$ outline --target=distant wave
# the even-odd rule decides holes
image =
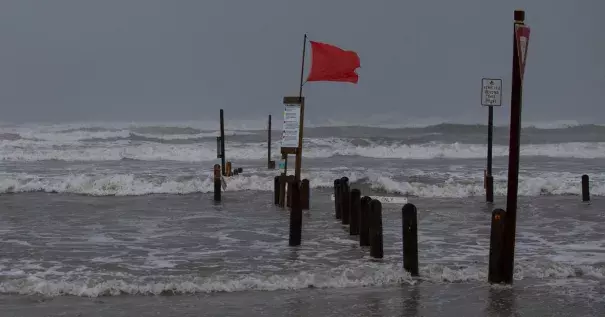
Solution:
[[[219,130],[218,120],[208,120],[206,121],[148,122],[92,122],[84,123],[46,124],[35,123],[17,125],[7,124],[0,125],[0,132],[32,131],[52,133],[93,132],[113,132],[124,130],[137,133],[165,135],[174,134],[196,134]],[[487,125],[483,122],[457,122],[449,120],[436,119],[428,119],[410,120],[403,122],[393,121],[390,115],[388,121],[368,119],[358,120],[324,120],[320,121],[307,119],[305,123],[305,128],[329,128],[352,127],[362,127],[392,129],[464,129],[482,127]],[[605,128],[605,123],[582,123],[576,120],[555,120],[553,121],[536,122],[526,121],[521,124],[525,128],[552,130],[582,127],[595,128],[593,127]],[[225,130],[236,131],[254,131],[267,130],[267,118],[246,120],[238,119],[226,120]],[[280,130],[282,125],[282,118],[274,116],[272,125],[274,130]],[[496,123],[496,127],[506,127],[509,125]]]

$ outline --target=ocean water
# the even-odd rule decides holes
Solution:
[[[599,316],[605,312],[605,172],[605,126],[570,124],[527,125],[522,132],[515,280],[514,286],[490,286],[487,282],[490,212],[495,208],[505,208],[508,127],[496,127],[494,137],[494,170],[496,201],[492,206],[484,203],[483,174],[485,167],[487,126],[481,125],[442,124],[410,127],[310,126],[305,132],[302,176],[311,180],[311,209],[304,214],[302,247],[288,248],[288,211],[272,206],[273,170],[267,170],[266,130],[263,123],[227,123],[226,157],[245,172],[228,180],[221,204],[212,203],[212,166],[219,161],[216,157],[217,124],[200,122],[168,122],[164,123],[0,124],[0,311],[3,316],[322,316],[445,316],[449,315],[480,316]],[[384,204],[385,259],[374,260],[333,216],[332,181],[345,175],[366,195],[405,195],[419,210],[420,278],[411,278],[402,268],[400,205]],[[590,175],[592,202],[581,203],[580,175]],[[279,130],[274,130],[272,160],[279,160]]]

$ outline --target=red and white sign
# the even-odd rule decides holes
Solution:
[[[517,51],[519,59],[519,63],[520,75],[522,81],[523,79],[526,62],[529,41],[530,33],[530,29],[528,26],[521,24],[515,24],[515,36],[517,43]]]

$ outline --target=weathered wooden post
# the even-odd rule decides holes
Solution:
[[[291,176],[287,176],[286,180],[287,182],[287,189],[286,194],[287,198],[286,199],[286,206],[288,207],[292,207],[292,199],[293,201],[292,194],[293,194],[292,189],[293,184],[295,181],[295,179],[293,175],[289,175]],[[300,192],[300,185],[299,187],[299,194]]]
[[[290,223],[289,242],[289,246],[299,246],[301,243],[302,221],[302,214],[300,188],[300,182],[296,181],[290,181],[290,188],[292,191],[292,199],[290,215]]]
[[[275,205],[279,205],[279,200],[280,194],[279,196],[280,184],[280,176],[275,176],[274,179],[274,203]]]
[[[417,222],[417,207],[409,202],[402,207],[402,226],[403,248],[403,265],[405,270],[409,272],[413,276],[419,276],[418,251],[418,240],[417,233],[418,235]]]
[[[506,213],[503,209],[497,209],[492,212],[491,222],[490,243],[488,273],[488,283],[500,283],[504,281],[504,278],[502,270],[503,250],[503,245],[504,229]]]
[[[350,222],[349,231],[350,235],[359,235],[360,214],[361,202],[361,193],[359,189],[352,189],[350,196]]]
[[[350,192],[349,179],[346,177],[342,177],[341,180],[341,222],[344,225],[349,225],[350,221]]]
[[[340,196],[341,190],[341,181],[340,179],[336,179],[335,181],[334,179],[334,191],[335,211],[335,218],[339,220],[341,219],[341,200]]]
[[[375,199],[370,202],[370,226],[369,230],[370,236],[370,255],[375,258],[383,258],[383,248],[382,215],[382,205],[380,201]]]
[[[215,164],[214,167],[213,171],[214,189],[214,201],[219,202],[221,201],[221,168],[219,164]]]
[[[232,167],[232,165],[230,161],[227,161],[226,164],[226,169],[225,171],[226,175],[224,176],[233,176]]]
[[[279,177],[279,183],[280,181],[279,188],[279,205],[282,209],[286,207],[286,191],[287,181],[287,177],[285,173],[282,173]]]
[[[269,115],[268,118],[268,134],[267,139],[268,159],[268,169],[275,169],[275,161],[271,160],[271,142],[272,124],[271,115]]]
[[[521,116],[522,110],[522,96],[523,80],[530,30],[524,23],[525,17],[525,12],[517,9],[514,13],[513,57],[512,74],[511,107],[510,123],[508,176],[507,193],[506,216],[504,219],[504,233],[502,259],[502,274],[503,282],[507,284],[513,283],[516,222],[518,195],[518,181],[520,149]]]
[[[582,201],[585,202],[590,201],[590,193],[589,180],[589,176],[585,174],[581,176],[582,190]]]
[[[308,179],[303,179],[301,183],[301,191],[300,189],[301,195],[301,205],[303,210],[309,210],[310,208],[310,183]]]
[[[370,234],[369,230],[370,224],[370,202],[372,201],[371,197],[365,196],[361,198],[360,207],[360,237],[359,241],[361,246],[370,246]]]

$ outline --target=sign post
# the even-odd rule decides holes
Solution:
[[[291,97],[287,96],[283,98],[284,108],[284,115],[280,149],[282,157],[282,161],[280,161],[279,168],[284,179],[287,175],[288,155],[299,153],[301,145],[301,120],[302,110],[304,106],[304,97]],[[282,202],[285,194],[285,190],[280,190],[280,202]],[[297,159],[296,167],[300,168],[300,166]],[[285,189],[285,186],[280,188]]]
[[[486,191],[486,202],[493,203],[493,187],[492,164],[493,133],[493,106],[501,106],[502,96],[502,80],[498,79],[482,78],[481,97],[481,102],[482,106],[487,106],[489,110],[488,117],[488,135],[487,158],[487,170],[484,174],[484,187]]]
[[[498,283],[512,284],[513,280],[517,206],[520,142],[521,123],[523,78],[529,40],[530,28],[524,24],[525,18],[525,12],[517,9],[514,13],[513,61],[512,69],[511,109],[510,122],[509,157],[506,211],[504,215],[504,232],[502,235],[502,244],[501,259],[499,267],[499,272],[495,273],[498,278],[492,278],[491,282]]]

